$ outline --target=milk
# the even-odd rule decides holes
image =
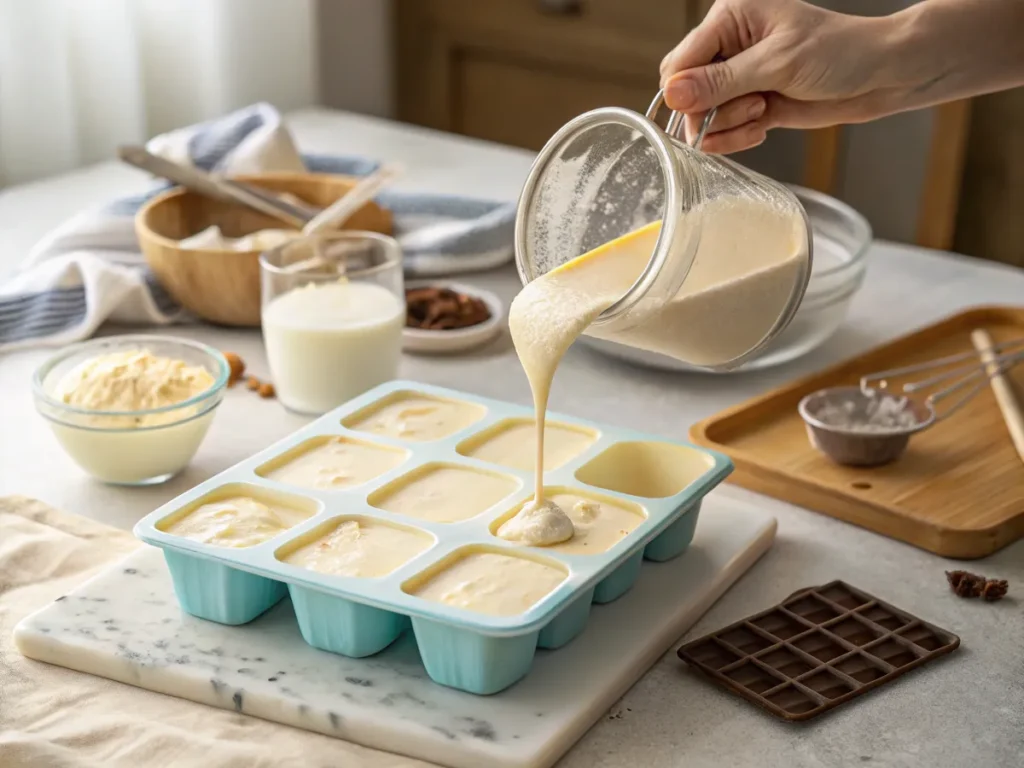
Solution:
[[[405,320],[405,305],[395,294],[385,288],[370,282],[341,281],[325,284],[311,284],[277,296],[263,307],[262,326],[271,374],[278,398],[289,409],[308,414],[323,413],[375,386],[396,377],[401,349],[401,335]]]

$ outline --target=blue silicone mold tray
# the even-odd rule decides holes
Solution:
[[[196,616],[228,625],[252,621],[289,593],[303,638],[314,647],[358,658],[382,651],[411,625],[427,672],[436,682],[478,694],[495,693],[527,674],[536,648],[559,648],[584,630],[592,603],[607,603],[627,593],[646,559],[662,562],[682,554],[692,540],[702,498],[733,470],[728,457],[692,445],[549,413],[548,422],[592,434],[591,446],[556,469],[545,472],[545,487],[610,501],[643,513],[641,523],[606,552],[582,555],[516,545],[494,536],[491,529],[533,495],[533,473],[505,467],[460,454],[509,421],[533,420],[532,409],[423,384],[395,381],[374,389],[323,416],[297,432],[155,510],[135,526],[136,537],[163,549],[182,610]],[[566,572],[564,581],[520,616],[492,616],[423,599],[402,589],[466,554],[484,551],[537,560]],[[363,578],[327,575],[284,562],[276,555],[328,533],[336,523],[350,517],[417,531],[430,539],[427,548],[385,577]],[[510,494],[473,518],[447,523],[434,522],[379,509],[369,502],[376,492],[411,473],[422,473],[435,465],[457,467],[508,477]],[[257,470],[312,438],[340,436],[381,447],[398,449],[405,457],[394,468],[359,486],[341,490],[317,490],[289,485],[258,475]],[[249,548],[227,548],[204,544],[160,530],[159,522],[183,517],[205,501],[241,494],[289,508],[305,519],[269,540]],[[345,427],[350,417],[408,393],[477,405],[479,420],[440,440],[416,443]]]

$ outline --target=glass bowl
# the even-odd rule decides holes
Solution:
[[[811,223],[813,247],[812,274],[802,302],[789,326],[755,359],[727,373],[764,369],[784,364],[807,354],[823,344],[837,331],[844,321],[853,298],[862,285],[867,264],[866,254],[872,241],[872,230],[866,219],[848,205],[825,194],[794,185],[787,185],[801,202]],[[697,368],[661,355],[585,336],[580,337],[581,342],[610,356],[641,365],[660,369],[712,373],[706,369]]]
[[[62,448],[86,472],[104,482],[125,485],[152,485],[168,480],[188,465],[206,434],[223,396],[229,372],[227,361],[219,351],[199,343],[177,338],[151,335],[125,335],[96,339],[65,347],[41,366],[33,376],[33,394],[37,410],[48,422]],[[214,377],[214,385],[186,401],[165,407],[133,411],[102,411],[69,405],[51,393],[70,369],[89,359],[106,354],[144,349],[156,356],[182,360],[192,366],[202,366]]]

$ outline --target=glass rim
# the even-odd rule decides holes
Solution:
[[[401,269],[403,256],[401,247],[394,237],[377,232],[358,230],[345,230],[332,232],[303,235],[259,254],[260,269],[276,275],[298,277],[306,277],[311,279],[338,280],[339,274],[319,276],[303,270],[293,271],[270,262],[269,258],[300,242],[319,240],[323,242],[352,241],[374,241],[385,247],[385,259],[382,263],[361,269],[346,270],[344,276],[357,279],[382,273],[397,266]]]
[[[174,412],[198,405],[220,393],[227,384],[230,368],[226,359],[220,351],[208,345],[188,339],[150,334],[128,334],[95,338],[69,345],[42,363],[33,373],[32,386],[33,393],[37,400],[58,411],[86,416],[121,417],[137,417]],[[216,363],[217,370],[214,383],[208,388],[186,400],[169,405],[155,408],[121,411],[107,411],[71,405],[53,397],[46,391],[45,382],[47,376],[61,363],[87,350],[101,348],[107,345],[127,344],[138,342],[140,347],[146,344],[169,344],[183,346],[206,355]],[[181,421],[152,426],[154,428],[171,426],[186,420],[184,416]],[[93,428],[105,431],[125,430],[125,427]],[[81,426],[51,419],[67,426]],[[141,428],[130,428],[135,431]]]
[[[618,125],[637,131],[646,139],[657,155],[665,188],[665,199],[661,225],[656,242],[644,270],[620,298],[605,310],[593,321],[592,325],[601,325],[620,317],[633,307],[651,290],[658,276],[667,265],[669,245],[674,239],[682,205],[681,196],[682,161],[673,148],[669,137],[651,120],[631,110],[619,107],[606,107],[589,111],[571,120],[560,128],[544,146],[531,167],[517,204],[514,241],[517,271],[524,286],[541,275],[525,273],[526,260],[520,256],[526,250],[527,232],[530,225],[525,212],[551,162],[567,142],[575,138],[585,130],[604,124]],[[685,270],[687,275],[693,261],[692,257]]]

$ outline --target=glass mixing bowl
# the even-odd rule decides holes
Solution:
[[[811,278],[802,302],[789,326],[758,356],[731,372],[763,369],[781,365],[803,356],[825,343],[842,325],[854,296],[862,285],[867,264],[866,254],[872,239],[872,230],[866,219],[848,205],[825,194],[794,185],[788,185],[804,208],[811,223],[813,243],[813,260]],[[630,362],[659,369],[713,373],[705,369],[695,368],[668,357],[583,335],[578,339],[581,343],[608,355]]]

